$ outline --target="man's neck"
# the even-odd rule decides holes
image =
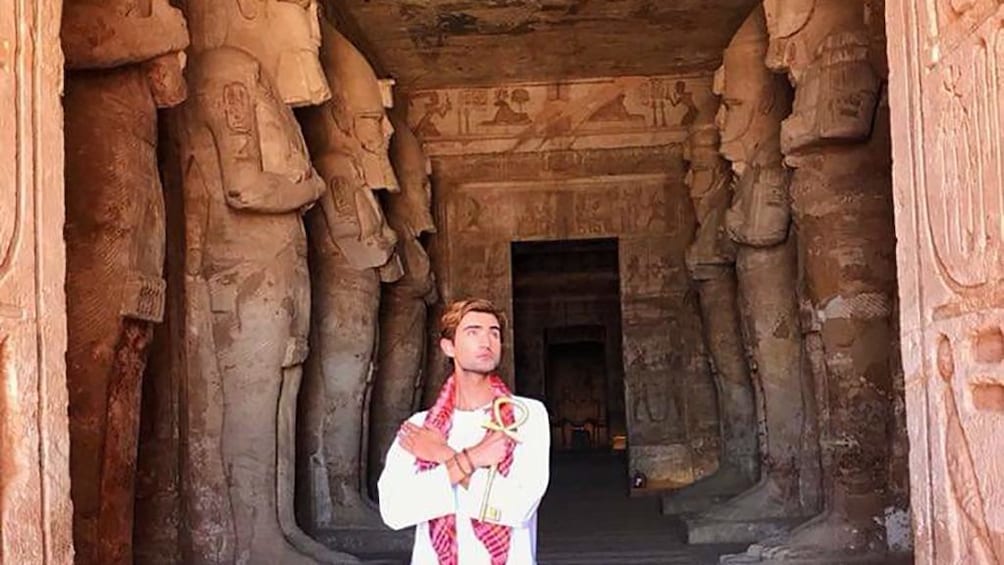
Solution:
[[[494,399],[488,374],[465,371],[458,368],[454,375],[457,388],[456,407],[462,410],[472,410],[486,405]]]

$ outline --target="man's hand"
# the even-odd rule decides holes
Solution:
[[[421,460],[442,463],[454,456],[454,451],[448,447],[445,436],[438,429],[415,425],[409,422],[404,422],[398,434],[401,445],[408,452]]]
[[[476,467],[489,467],[500,462],[505,456],[509,444],[512,440],[502,433],[498,431],[490,431],[478,444],[468,450],[471,461]]]

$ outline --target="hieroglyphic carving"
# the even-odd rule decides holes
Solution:
[[[423,90],[408,93],[410,124],[432,155],[533,151],[552,148],[663,145],[684,140],[687,128],[711,99],[709,79],[701,76],[661,76],[657,77],[623,77],[601,80],[578,80],[559,83],[530,83],[496,87]]]
[[[1000,415],[1004,379],[999,338],[1004,322],[1002,246],[1002,172],[1000,96],[998,75],[1004,55],[1001,37],[1004,9],[998,2],[931,0],[921,3],[898,0],[887,2],[890,63],[898,71],[890,77],[890,98],[904,103],[892,105],[894,189],[900,293],[908,429],[910,437],[911,498],[917,564],[989,562],[1004,560],[1004,512],[1001,458],[990,449],[1002,434]]]

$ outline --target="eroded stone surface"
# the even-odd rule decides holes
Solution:
[[[751,14],[725,51],[723,66],[716,75],[716,89],[723,101],[718,117],[722,155],[731,162],[737,177],[737,185],[725,226],[738,246],[736,266],[745,342],[748,346],[758,413],[761,456],[761,478],[754,487],[731,500],[702,513],[695,521],[694,529],[704,529],[707,521],[724,523],[722,535],[743,533],[744,542],[754,528],[753,521],[768,517],[786,519],[804,515],[800,496],[799,473],[803,460],[801,440],[805,416],[800,370],[801,344],[795,288],[797,273],[794,236],[789,235],[788,173],[783,166],[779,140],[781,122],[790,107],[790,90],[782,78],[772,75],[762,62],[768,46],[763,11],[758,8]],[[732,522],[750,522],[750,528],[736,527]]]
[[[399,194],[390,193],[383,199],[388,223],[399,236],[397,251],[405,270],[402,278],[384,287],[380,307],[380,339],[370,412],[369,478],[374,482],[382,469],[385,456],[402,422],[418,409],[422,396],[426,358],[426,333],[428,305],[438,301],[436,282],[430,260],[420,240],[423,234],[437,231],[432,215],[431,163],[422,150],[420,143],[402,119],[394,118],[394,135],[391,141],[390,154],[401,189]]]
[[[68,407],[64,359],[66,340],[64,285],[65,253],[61,232],[63,220],[63,182],[62,112],[59,97],[63,71],[58,39],[61,1],[34,0],[0,5],[0,103],[6,110],[0,114],[0,373],[4,384],[0,397],[0,557],[6,563],[33,565],[64,565],[73,561],[72,510],[70,497]]]
[[[191,97],[174,116],[184,193],[186,242],[184,299],[186,383],[182,386],[182,492],[188,556],[195,562],[242,560],[291,563],[339,562],[349,558],[329,551],[298,529],[293,509],[296,410],[303,362],[307,355],[310,303],[306,237],[300,214],[320,197],[326,186],[312,166],[299,127],[288,104],[314,103],[329,96],[316,55],[317,27],[315,5],[261,0],[249,3],[190,2],[185,6],[194,44],[188,75]]]
[[[424,87],[465,84],[497,84],[517,81],[562,80],[622,74],[654,75],[710,71],[718,63],[720,52],[756,0],[720,0],[683,4],[661,3],[644,0],[624,0],[616,2],[592,2],[580,0],[514,0],[487,3],[432,0],[402,4],[394,0],[343,0],[326,3],[340,25],[359,31],[353,40],[366,40],[365,50],[381,64],[381,71],[401,78],[402,82]]]
[[[70,398],[71,464],[76,560],[81,563],[132,563],[133,506],[142,381],[154,325],[162,320],[165,294],[163,271],[165,240],[165,213],[157,160],[157,108],[175,106],[186,97],[183,50],[188,44],[187,28],[181,13],[164,2],[151,2],[148,13],[128,13],[116,5],[77,2],[69,2],[64,13],[62,39],[69,69],[64,104],[66,115],[66,177],[67,307],[68,329],[67,376]]]
[[[944,562],[1000,562],[1004,557],[1004,462],[999,455],[1002,421],[1004,304],[1001,300],[1002,262],[1001,215],[998,211],[1002,197],[999,119],[1000,92],[987,73],[1000,68],[1003,56],[997,42],[1004,19],[1004,6],[990,2],[961,2],[917,4],[900,0],[886,1],[889,43],[892,140],[902,352],[906,386],[906,412],[910,441],[910,483],[916,562],[926,565]],[[900,71],[924,67],[924,74]]]
[[[300,403],[303,418],[300,427],[301,512],[306,526],[313,531],[329,528],[381,528],[380,519],[365,493],[368,456],[367,435],[370,393],[373,383],[379,328],[381,278],[391,281],[401,278],[400,259],[395,253],[398,236],[388,225],[376,197],[375,190],[400,190],[388,153],[392,127],[386,114],[390,98],[362,55],[328,23],[322,24],[321,60],[333,95],[331,100],[304,113],[302,121],[312,158],[327,188],[317,207],[306,215],[311,254],[311,291],[314,312],[311,328],[311,355],[307,364],[305,388]]]
[[[871,3],[818,0],[811,2],[765,2],[771,42],[766,63],[777,71],[786,71],[796,91],[792,112],[782,125],[781,140],[787,164],[795,169],[791,183],[792,208],[798,230],[805,299],[809,310],[807,340],[817,345],[818,362],[812,364],[821,418],[820,434],[825,475],[824,515],[771,542],[762,553],[768,560],[826,556],[834,562],[843,562],[847,555],[886,551],[883,522],[887,499],[892,391],[890,351],[894,345],[891,322],[894,312],[895,273],[887,110],[878,109],[883,72],[881,16]]]

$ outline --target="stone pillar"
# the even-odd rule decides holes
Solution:
[[[133,515],[142,379],[155,323],[162,321],[164,305],[164,203],[157,162],[157,109],[179,104],[186,95],[182,72],[188,29],[180,12],[161,0],[150,3],[148,12],[125,13],[116,2],[97,4],[79,0],[66,2],[61,39],[67,59],[65,107],[66,186],[67,300],[68,335],[67,376],[70,398],[71,465],[76,563],[132,564]]]
[[[820,362],[814,364],[823,425],[820,433],[825,474],[824,513],[784,538],[766,543],[759,553],[768,559],[795,559],[807,556],[836,563],[871,554],[881,563],[885,552],[884,514],[887,501],[892,391],[891,351],[896,344],[892,323],[896,285],[888,100],[881,100],[885,73],[882,8],[864,0],[766,1],[765,6],[770,36],[767,64],[776,71],[785,71],[795,88],[793,111],[782,126],[781,143],[786,163],[795,169],[791,184],[792,203],[804,273],[804,291]]]
[[[66,340],[64,285],[65,252],[62,241],[63,207],[62,111],[59,97],[64,62],[59,48],[60,1],[32,0],[25,2],[4,2],[0,7],[0,114],[0,373],[4,385],[0,397],[0,558],[5,563],[32,565],[70,565],[73,561],[69,465],[68,403],[64,359]]]
[[[314,2],[189,0],[183,9],[191,27],[192,47],[188,77],[191,96],[171,117],[181,165],[185,219],[185,245],[183,297],[184,339],[176,359],[185,366],[181,386],[182,495],[184,544],[183,558],[189,563],[336,563],[356,561],[349,556],[332,552],[303,533],[296,524],[293,507],[296,414],[303,363],[307,356],[310,302],[306,236],[301,216],[324,193],[325,183],[312,167],[303,137],[290,107],[321,103],[330,96],[317,55],[319,43],[317,8]]]
[[[389,81],[379,81],[363,55],[330,24],[322,22],[322,66],[333,95],[324,105],[304,111],[301,120],[314,165],[327,186],[316,208],[307,214],[307,229],[309,237],[313,308],[311,331],[311,355],[306,366],[305,389],[301,399],[299,503],[303,523],[312,532],[341,529],[368,530],[385,528],[365,493],[369,403],[379,331],[380,283],[398,280],[402,275],[400,258],[394,254],[398,236],[387,224],[374,192],[378,190],[400,191],[388,154],[393,129],[385,111],[392,103]]]
[[[796,248],[789,227],[788,186],[789,172],[783,167],[779,141],[780,124],[790,107],[790,90],[783,78],[772,75],[762,62],[768,45],[763,12],[759,7],[748,18],[725,51],[723,66],[716,75],[716,90],[723,98],[718,120],[721,133],[721,154],[732,163],[738,182],[731,208],[726,215],[726,227],[738,247],[736,266],[745,339],[750,352],[758,412],[761,453],[761,477],[757,485],[733,499],[706,512],[688,524],[690,541],[750,541],[783,531],[807,513],[801,506],[799,474],[803,461],[802,438],[805,419],[801,373],[801,340],[795,287],[797,279]]]
[[[689,163],[689,170],[685,179],[690,189],[698,221],[697,235],[687,254],[688,269],[698,288],[705,342],[709,352],[717,392],[723,442],[719,468],[715,474],[682,491],[663,497],[662,510],[665,515],[703,510],[741,492],[756,482],[758,475],[756,420],[752,389],[742,336],[735,267],[736,247],[725,230],[725,213],[731,201],[731,169],[718,152],[719,136],[717,128],[712,124],[692,127],[684,157]]]
[[[906,0],[886,0],[890,86],[895,211],[906,416],[908,424],[911,509],[915,562],[921,565],[948,563],[998,563],[1004,561],[1004,462],[999,449],[1004,431],[1004,306],[1000,292],[1004,281],[1004,215],[999,211],[1004,198],[1004,154],[1001,150],[1000,103],[1001,31],[1004,26],[1004,4],[997,2],[913,2]],[[888,523],[887,542],[893,548],[903,531]],[[891,491],[898,494],[906,477],[894,478]],[[899,454],[893,451],[894,468]]]
[[[391,158],[401,186],[401,193],[389,193],[385,199],[388,224],[399,235],[398,252],[404,267],[404,276],[399,280],[385,286],[380,307],[380,337],[370,414],[371,430],[369,477],[370,490],[375,493],[376,482],[383,468],[386,455],[402,422],[416,411],[421,400],[425,374],[428,306],[438,301],[436,282],[431,263],[420,239],[424,233],[435,233],[436,229],[431,213],[431,163],[425,155],[418,140],[403,120],[395,117],[393,121],[395,133],[391,141]]]

